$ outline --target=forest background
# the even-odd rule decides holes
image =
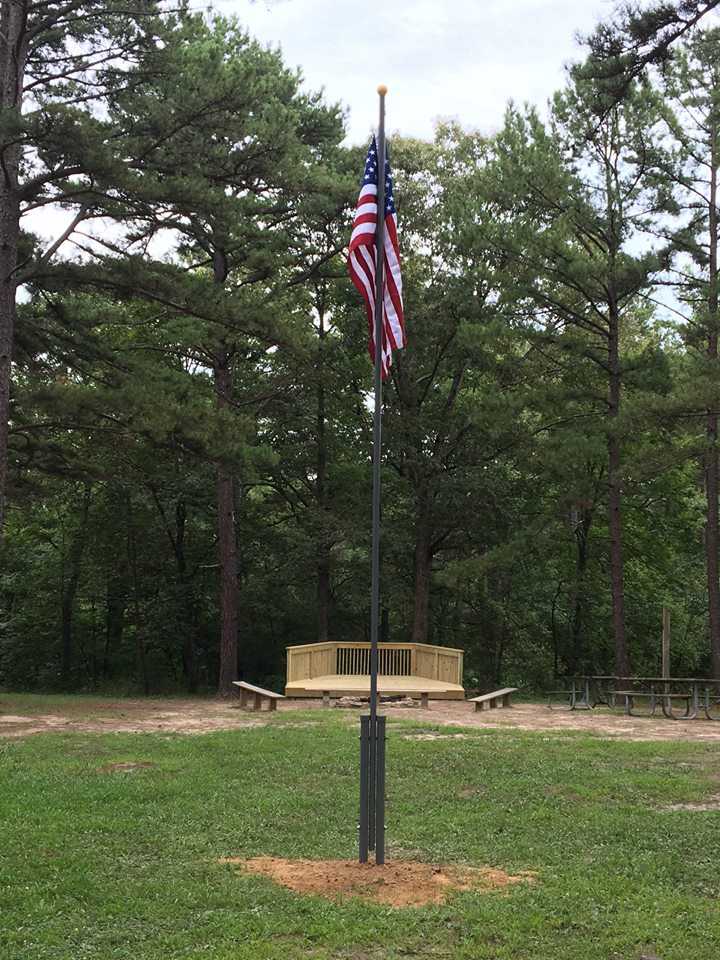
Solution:
[[[258,45],[237,21],[151,0],[5,0],[0,8],[0,569],[0,684],[17,688],[228,692],[236,676],[281,688],[286,646],[315,640],[368,640],[372,424],[367,323],[344,264],[365,150],[343,147],[342,108],[306,91],[277,51]],[[720,604],[718,490],[718,167],[720,163],[720,36],[711,2],[621,7],[585,41],[586,60],[572,66],[545,119],[533,107],[509,104],[502,129],[490,137],[451,122],[438,124],[433,143],[396,137],[389,143],[399,221],[408,345],[395,356],[385,392],[380,640],[436,643],[465,649],[466,686],[485,690],[505,681],[532,692],[574,672],[658,674],[663,604],[673,616],[672,673],[720,677]]]

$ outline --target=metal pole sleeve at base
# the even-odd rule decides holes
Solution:
[[[376,820],[375,839],[375,863],[381,865],[385,863],[385,768],[386,720],[385,716],[379,716],[376,721],[376,793],[375,816]]]
[[[369,787],[368,804],[368,846],[371,851],[375,851],[376,841],[375,835],[376,817],[376,785],[377,763],[377,747],[376,740],[377,718],[371,714],[368,718],[369,724],[368,744],[369,750],[369,760],[368,783]]]
[[[370,793],[369,760],[370,732],[370,716],[361,716],[360,751],[360,799],[359,822],[359,862],[364,863],[368,862],[369,848],[369,797]]]

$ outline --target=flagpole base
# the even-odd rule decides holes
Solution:
[[[361,716],[360,751],[360,795],[359,828],[359,863],[368,863],[370,852],[374,852],[376,865],[385,865],[385,768],[386,718],[382,716],[373,718],[370,714]]]

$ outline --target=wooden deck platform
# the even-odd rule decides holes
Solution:
[[[370,679],[368,675],[352,675],[331,674],[298,680],[290,681],[285,686],[285,696],[291,698],[321,698],[326,691],[333,698],[345,696],[368,696],[370,691]],[[396,675],[378,675],[378,691],[381,696],[401,695],[418,698],[423,694],[428,694],[430,699],[447,700],[463,700],[465,695],[463,687],[458,684],[416,676]]]
[[[293,698],[320,698],[326,693],[332,698],[344,696],[368,696],[370,691],[370,644],[366,642],[344,642],[329,641],[322,643],[287,647],[287,677],[285,696]],[[378,647],[377,671],[378,675],[378,691],[381,696],[403,695],[419,698],[424,695],[430,699],[464,699],[463,678],[463,650],[416,643],[380,643]]]

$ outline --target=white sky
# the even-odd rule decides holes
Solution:
[[[349,108],[348,143],[364,143],[377,119],[377,85],[384,82],[389,88],[386,104],[388,131],[431,140],[434,119],[447,116],[488,133],[500,127],[507,100],[544,105],[550,95],[564,84],[564,63],[583,57],[575,38],[576,32],[589,32],[599,20],[610,16],[615,0],[387,0],[377,4],[346,0],[214,0],[212,7],[226,15],[234,14],[256,39],[282,48],[286,65],[300,68],[310,90],[324,89],[327,101],[339,101]]]

